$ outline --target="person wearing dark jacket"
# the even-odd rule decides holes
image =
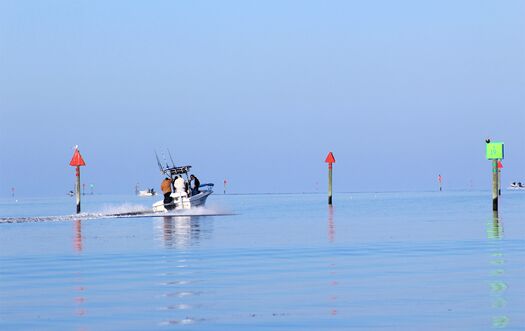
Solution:
[[[198,178],[192,174],[190,177],[190,184],[192,195],[195,195],[199,193],[200,182]]]

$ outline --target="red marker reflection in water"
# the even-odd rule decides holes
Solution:
[[[75,304],[79,306],[75,309],[75,315],[80,317],[86,315],[86,311],[82,305],[85,303],[86,299],[84,296],[85,286],[78,286],[74,289],[77,295],[74,298]],[[76,220],[74,227],[74,236],[73,240],[74,240],[73,244],[75,252],[81,253],[83,249],[82,236],[82,225],[80,220]],[[78,282],[81,282],[81,276],[79,272],[76,272],[78,278]],[[79,331],[82,330],[87,330],[84,328],[80,328]]]
[[[82,239],[81,226],[81,222],[80,220],[76,220],[75,223],[75,228],[74,245],[75,251],[80,252],[82,251]]]
[[[333,205],[328,205],[328,237],[329,242],[333,243],[335,240],[335,234],[336,228],[335,230],[334,213],[334,209]],[[333,279],[337,274],[336,270],[335,272],[336,264],[334,263],[330,263],[329,268],[329,274],[332,279],[329,283],[331,288],[330,292],[334,293],[335,291],[337,294],[337,289],[333,288],[339,285],[338,281]],[[338,296],[336,295],[331,295],[329,298],[332,304],[336,305],[336,300],[337,302]],[[335,316],[338,314],[338,310],[335,308],[330,309],[330,316]]]
[[[335,239],[335,224],[333,218],[333,208],[335,208],[331,205],[329,206],[328,207],[328,238],[330,242],[333,242]]]

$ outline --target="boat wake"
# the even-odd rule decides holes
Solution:
[[[209,216],[221,216],[236,215],[229,211],[221,210],[216,208],[200,207],[194,207],[196,208],[175,210],[164,212],[152,212],[151,210],[141,211],[140,210],[134,211],[128,211],[111,214],[106,215],[106,217],[115,217],[119,218],[130,217],[176,217]]]
[[[180,217],[215,216],[222,216],[235,215],[234,213],[215,207],[198,207],[190,209],[179,210],[175,210],[167,212],[154,212],[150,209],[145,209],[145,207],[141,205],[136,205],[124,204],[119,206],[107,206],[100,212],[53,216],[10,217],[0,217],[0,224],[7,223],[20,223],[43,222],[60,222],[65,221],[88,220],[104,219],[123,218],[154,217]]]

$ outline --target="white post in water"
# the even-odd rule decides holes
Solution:
[[[492,199],[493,211],[498,211],[499,184],[499,166],[500,162],[504,157],[504,142],[493,142],[492,143],[490,139],[486,139],[486,157],[488,160],[492,160]]]
[[[325,160],[326,163],[328,163],[328,204],[331,205],[332,205],[332,164],[336,162],[332,152],[331,153],[330,151]]]
[[[498,177],[497,160],[492,160],[492,193],[493,207],[493,211],[498,211],[498,196],[499,198],[498,189]]]
[[[502,163],[499,159],[498,162],[497,166],[498,170],[498,196],[501,196],[501,170],[503,167]]]
[[[80,183],[80,166],[85,166],[85,163],[78,149],[78,145],[76,146],[75,147],[75,151],[73,156],[70,162],[70,166],[72,166],[76,167],[76,214],[80,213],[81,209],[80,196],[81,195],[80,188],[81,188]]]
[[[80,213],[81,209],[81,200],[80,195],[81,197],[80,184],[80,167],[78,166],[76,166],[76,208],[76,212],[77,214]]]

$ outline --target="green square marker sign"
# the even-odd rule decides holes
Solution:
[[[486,145],[486,158],[490,160],[499,159],[503,159],[504,157],[504,143],[502,142],[492,142],[487,144]]]

